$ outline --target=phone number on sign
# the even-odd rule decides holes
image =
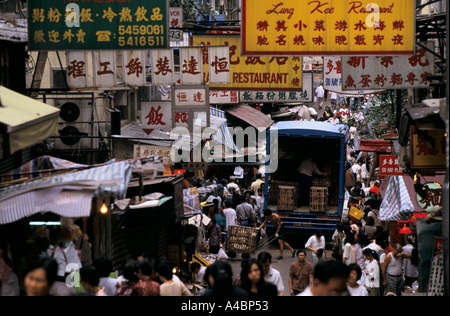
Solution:
[[[139,46],[143,47],[150,46],[160,46],[164,45],[164,37],[162,36],[128,36],[130,37],[119,36],[118,38],[118,42],[119,46],[123,47],[126,46]]]

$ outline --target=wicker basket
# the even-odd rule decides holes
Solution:
[[[295,187],[293,186],[279,186],[278,188],[277,209],[280,210],[289,211],[293,211],[295,207]]]

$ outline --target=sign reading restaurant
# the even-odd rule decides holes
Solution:
[[[414,52],[415,29],[415,0],[264,0],[242,0],[242,55],[254,56],[267,55],[271,56],[308,55],[410,55]]]
[[[144,0],[28,0],[28,12],[29,40],[30,50],[84,50],[125,49],[130,50],[139,49],[153,49],[168,48],[168,0],[154,0],[150,1]]]

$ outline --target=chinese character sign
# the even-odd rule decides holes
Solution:
[[[116,51],[108,51],[93,51],[93,67],[94,87],[112,87],[116,85]]]
[[[344,82],[343,90],[350,89],[394,89],[417,88],[428,88],[430,83],[427,79],[427,75],[434,74],[434,60],[431,54],[426,52],[426,49],[417,47],[415,54],[410,56],[367,56],[363,57],[359,56],[342,57],[342,75]]]
[[[447,149],[445,134],[445,129],[433,130],[418,130],[414,125],[411,129],[411,168],[422,168],[441,169],[445,169],[446,165],[446,159]]]
[[[414,50],[415,32],[415,0],[282,0],[242,0],[242,54],[252,56],[269,55],[352,55],[356,53],[374,55],[389,55],[412,54]]]
[[[126,84],[134,86],[144,86],[146,83],[145,69],[146,65],[146,51],[131,50],[122,52],[123,72],[123,77]]]
[[[390,176],[403,175],[403,173],[399,166],[398,159],[395,155],[380,155],[379,162],[380,162],[379,171],[379,175],[382,176]]]
[[[173,49],[167,50],[151,50],[151,55],[152,81],[153,85],[169,85],[173,84],[174,80],[174,72],[173,53]]]
[[[208,105],[207,94],[206,90],[200,88],[198,89],[175,89],[174,103],[175,106],[186,106],[195,107],[199,106],[200,107]]]
[[[172,109],[171,102],[141,102],[141,113],[140,113],[142,128],[145,132],[149,134],[153,129],[168,130],[172,129]]]
[[[210,84],[230,84],[230,73],[229,46],[223,46],[221,47],[208,47],[209,67],[209,80]]]
[[[88,69],[88,59],[86,51],[70,51],[66,53],[67,71],[67,80],[69,88],[83,88],[88,86],[88,77],[87,73]]]
[[[377,90],[357,89],[354,81],[351,76],[351,78],[344,78],[342,75],[342,62],[340,57],[330,57],[326,56],[324,59],[324,72],[324,84],[323,86],[325,90],[332,91],[338,93],[353,94],[357,95],[372,94],[384,91],[385,90]],[[355,57],[355,64],[364,64],[365,59],[360,57]],[[347,90],[344,93],[343,90]]]
[[[203,84],[203,73],[202,50],[200,47],[184,47],[179,49],[180,51],[180,65],[181,81],[181,85],[198,85]]]
[[[160,0],[145,1],[139,0],[58,0],[28,0],[28,23],[29,31],[28,35],[30,50],[91,50],[114,49],[133,49],[168,48],[168,0]]]
[[[228,46],[229,50],[230,84],[211,84],[209,89],[220,90],[264,90],[268,91],[299,90],[302,88],[302,57],[243,57],[240,53],[241,51],[240,36],[225,35],[219,36],[193,36],[191,41],[193,46],[203,46],[203,61],[205,64],[203,70],[206,83],[211,76],[210,71],[225,75],[223,57],[218,56],[217,61],[215,56],[209,57],[209,50],[207,46]],[[212,59],[214,65],[209,65],[210,59]]]

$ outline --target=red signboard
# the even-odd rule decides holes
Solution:
[[[380,160],[379,175],[382,176],[392,176],[403,175],[403,173],[399,166],[398,162],[398,158],[394,155],[380,155]]]

